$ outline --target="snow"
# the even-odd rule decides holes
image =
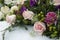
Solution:
[[[29,33],[31,32],[33,27],[31,26],[27,26],[28,30],[25,30],[25,28],[21,26],[20,27],[18,26],[16,27],[15,28],[14,26],[13,31],[9,32],[8,29],[5,33],[5,40],[53,40],[55,39],[51,39],[45,36],[40,36],[36,34],[37,35],[33,36]],[[0,25],[2,25],[3,28],[0,29],[0,30],[3,29],[4,27],[4,30],[6,25],[7,27],[6,28],[9,26],[8,23],[7,23],[3,21],[4,22],[1,22]],[[3,40],[2,35],[4,32],[5,31],[1,32],[0,33],[0,40]],[[5,24],[3,25],[2,23],[3,23]]]
[[[31,30],[33,30],[29,28],[30,30],[29,31],[28,31],[23,28],[16,27],[15,29],[14,27],[14,31],[8,32],[7,32],[5,36],[5,40],[51,40],[51,39],[45,36],[32,36],[30,35],[30,31]]]
[[[2,31],[11,26],[10,24],[5,21],[0,21],[0,40],[4,40],[3,39],[2,37],[4,36],[2,36],[5,31]]]
[[[2,40],[2,36],[3,32],[0,32],[0,40]]]
[[[6,30],[5,29],[10,27],[11,25],[5,21],[0,21],[0,31]]]

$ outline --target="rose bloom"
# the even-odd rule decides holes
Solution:
[[[13,4],[19,4],[23,5],[26,0],[4,0],[4,3],[8,5],[12,3]]]
[[[6,21],[11,24],[14,24],[16,19],[16,15],[7,15],[6,17]]]
[[[8,6],[5,6],[1,7],[1,12],[5,14],[8,14],[10,9],[9,8]]]
[[[11,4],[12,2],[12,0],[4,0],[4,3],[7,4]]]
[[[59,5],[60,5],[60,0],[53,0],[55,6],[56,4],[56,6]]]
[[[10,12],[12,12],[13,14],[13,12],[18,10],[18,6],[12,6]]]
[[[17,0],[17,4],[19,4],[23,5],[26,0]]]
[[[34,27],[34,31],[40,34],[41,36],[43,33],[46,29],[45,24],[41,22],[35,22]]]
[[[22,15],[23,15],[24,19],[27,19],[32,20],[34,15],[35,14],[31,11],[27,11],[29,10],[25,11],[24,11]]]

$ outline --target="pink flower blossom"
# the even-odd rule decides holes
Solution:
[[[55,6],[56,4],[56,6],[59,5],[60,5],[60,0],[53,0]]]
[[[34,15],[35,14],[31,11],[27,11],[29,10],[25,11],[24,11],[22,15],[23,15],[24,19],[27,19],[32,20]]]
[[[42,34],[46,29],[45,24],[41,22],[36,22],[34,25],[34,31],[40,34],[41,36]]]
[[[16,15],[7,15],[6,17],[6,21],[11,24],[15,24],[14,23],[16,19]]]

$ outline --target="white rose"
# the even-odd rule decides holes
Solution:
[[[15,4],[19,4],[23,5],[26,0],[4,0],[4,3],[7,4],[12,4],[10,3]]]
[[[14,13],[13,12],[17,10],[18,10],[18,6],[12,6],[10,12]]]
[[[9,7],[7,6],[3,6],[5,7],[1,7],[1,12],[5,14],[8,14],[9,12]]]
[[[56,6],[59,5],[60,5],[60,0],[53,0],[55,6],[56,4]]]
[[[12,2],[12,0],[4,0],[4,3],[7,4],[11,4]]]
[[[25,4],[23,3],[27,0],[17,0],[17,4]]]
[[[4,16],[4,15],[0,10],[0,21]]]
[[[22,15],[23,15],[24,19],[27,19],[32,20],[34,15],[35,14],[31,11],[27,11],[29,10],[25,11],[24,11]]]
[[[7,15],[6,17],[6,21],[11,24],[14,24],[16,20],[16,15]]]

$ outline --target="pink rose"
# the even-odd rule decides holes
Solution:
[[[60,0],[53,0],[55,6],[56,4],[56,6],[59,5],[60,5]]]
[[[23,15],[24,19],[27,19],[32,20],[34,15],[35,14],[31,11],[27,11],[29,10],[25,11],[24,11],[22,15]]]
[[[15,24],[14,23],[16,19],[16,15],[7,15],[6,17],[6,21],[11,24]]]
[[[41,36],[42,34],[46,29],[45,24],[41,22],[36,22],[34,25],[34,31],[40,34]]]

